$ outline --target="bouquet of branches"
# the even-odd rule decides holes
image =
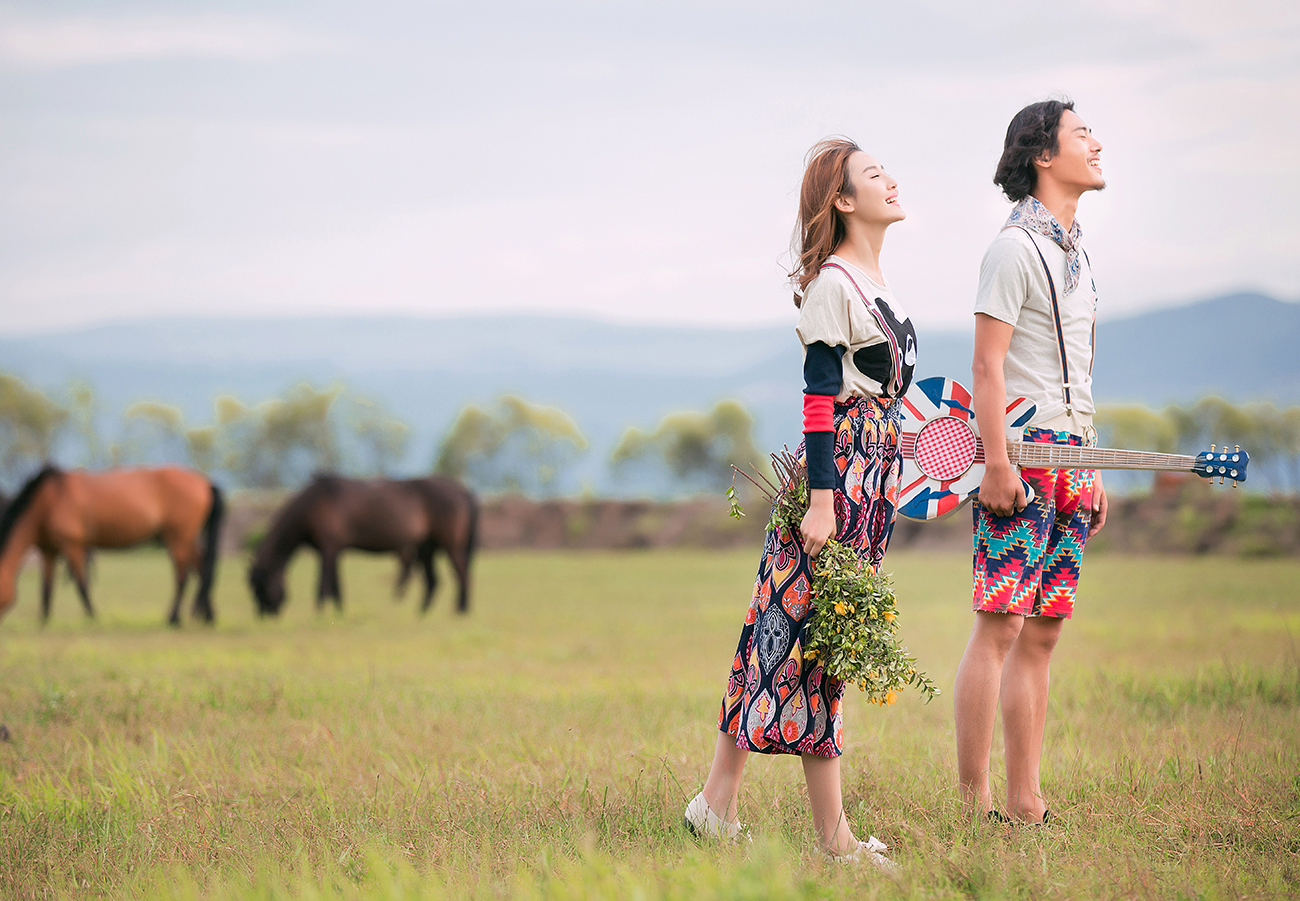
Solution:
[[[821,662],[829,676],[856,684],[874,704],[893,704],[898,693],[908,684],[917,687],[928,702],[940,693],[931,680],[919,669],[900,642],[896,598],[889,576],[867,565],[852,548],[830,539],[814,560],[812,587],[812,611],[804,628],[803,659]],[[810,502],[806,467],[787,449],[770,457],[778,486],[755,468],[757,479],[733,466],[734,472],[748,479],[771,504],[770,530],[785,531],[796,541],[800,540],[799,526]],[[731,516],[744,516],[735,488],[735,475],[727,492]]]

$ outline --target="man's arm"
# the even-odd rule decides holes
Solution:
[[[974,410],[985,453],[985,472],[978,495],[979,502],[989,511],[1000,516],[1008,516],[1023,510],[1027,503],[1024,489],[1018,471],[1010,462],[1005,445],[1006,392],[1003,365],[1014,329],[1012,325],[982,313],[975,313],[975,347],[972,365]]]

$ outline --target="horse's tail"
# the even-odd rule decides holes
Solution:
[[[207,622],[213,622],[214,616],[211,601],[211,590],[215,580],[216,569],[219,546],[220,528],[225,509],[223,493],[217,485],[210,483],[211,493],[211,506],[203,527],[204,545],[199,571],[200,581],[198,590],[195,600],[201,614]]]

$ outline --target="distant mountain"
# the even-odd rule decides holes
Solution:
[[[1300,403],[1300,303],[1284,302],[1262,294],[1241,293],[1098,324],[1095,396],[1101,402],[1135,401],[1154,405],[1185,401],[1212,394],[1235,400],[1268,400],[1289,404]]]
[[[756,416],[759,445],[773,448],[799,441],[801,400],[800,352],[791,326],[725,329],[625,325],[578,319],[503,316],[440,319],[405,317],[269,319],[159,319],[0,339],[0,368],[56,393],[74,378],[91,383],[105,411],[115,416],[136,400],[150,399],[178,406],[192,425],[211,421],[214,397],[229,393],[251,403],[275,396],[301,380],[320,386],[339,381],[380,400],[414,429],[406,467],[412,472],[428,469],[438,440],[463,404],[490,402],[501,393],[516,393],[534,402],[561,407],[574,417],[593,445],[574,480],[609,489],[604,459],[627,426],[652,427],[666,412],[706,408],[722,398],[737,398]],[[1096,395],[1101,402],[1133,401],[1157,405],[1213,393],[1240,400],[1266,398],[1285,403],[1300,403],[1300,305],[1255,294],[1239,294],[1101,323],[1098,327]],[[942,374],[969,381],[971,332],[921,331],[918,376]]]

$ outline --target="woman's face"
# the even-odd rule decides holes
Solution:
[[[836,202],[836,206],[846,217],[855,219],[865,224],[884,225],[905,219],[906,214],[898,201],[898,183],[883,168],[879,161],[863,151],[856,151],[850,156],[847,164],[851,183],[854,189],[854,197],[841,196]]]

